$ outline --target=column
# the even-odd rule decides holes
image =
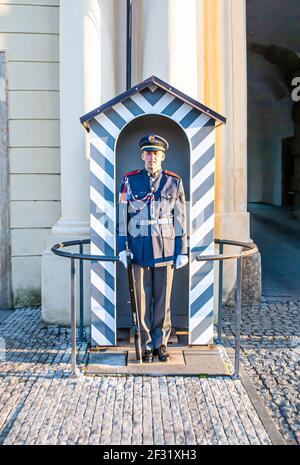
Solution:
[[[0,194],[0,277],[0,308],[5,309],[9,309],[13,307],[12,296],[12,282],[11,259],[10,203],[9,190],[10,181],[9,168],[8,111],[7,67],[7,61],[6,52],[2,50],[0,52],[0,123],[1,127],[0,136],[0,183],[1,187]]]
[[[113,3],[108,0],[61,0],[60,5],[60,132],[61,154],[61,217],[53,227],[51,235],[47,239],[46,249],[42,256],[42,318],[47,323],[70,324],[70,261],[54,255],[50,250],[53,244],[62,241],[89,238],[90,234],[89,221],[89,139],[79,120],[80,116],[92,110],[115,95],[114,80],[113,26]],[[89,296],[85,295],[85,314],[86,324],[89,324]],[[85,289],[89,287],[89,262],[85,262]]]
[[[198,82],[199,62],[201,62],[202,55],[198,53],[202,45],[198,40],[197,16],[196,12],[199,2],[192,0],[152,0],[150,1],[144,0],[142,4],[142,78],[146,79],[154,74],[197,100],[199,96]],[[155,27],[152,25],[155,20]]]
[[[246,35],[246,6],[244,0],[205,0],[204,11],[205,39],[204,43],[205,51],[205,104],[227,117],[227,125],[217,129],[216,156],[216,237],[244,241],[250,241],[250,218],[247,212],[247,58]],[[231,292],[234,286],[236,277],[234,260],[224,264],[224,283],[225,299]],[[245,268],[244,278],[248,281],[248,286],[255,287],[254,293],[260,296],[260,256],[254,259],[251,275],[255,276],[256,282],[250,283],[251,277]]]

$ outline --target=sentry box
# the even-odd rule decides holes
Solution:
[[[211,253],[214,249],[214,211],[215,133],[216,127],[226,122],[225,118],[157,77],[152,76],[80,118],[81,122],[90,134],[90,202],[91,254],[116,256],[116,221],[118,197],[122,177],[126,172],[143,167],[138,142],[143,135],[151,133],[158,134],[167,139],[170,145],[163,167],[179,174],[183,179],[187,204],[189,265],[175,272],[171,303],[172,326],[176,328],[188,328],[190,345],[207,345],[213,343],[214,262],[196,262],[196,255]],[[117,346],[117,328],[131,327],[131,317],[127,273],[121,263],[101,262],[91,262],[91,330],[92,346]]]

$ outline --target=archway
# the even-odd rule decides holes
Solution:
[[[295,0],[264,2],[253,0],[247,3],[248,70],[248,210],[251,215],[251,237],[260,249],[262,257],[262,294],[266,297],[299,296],[299,285],[298,281],[300,257],[299,248],[299,216],[300,212],[299,153],[300,103],[293,99],[292,88],[293,78],[299,76],[300,68],[300,44],[298,19],[300,11],[299,1]]]

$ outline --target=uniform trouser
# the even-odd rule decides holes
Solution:
[[[171,314],[170,303],[174,271],[174,266],[152,267],[142,267],[133,263],[134,276],[136,285],[137,307],[140,322],[141,340],[141,345],[143,350],[148,349],[157,349],[161,344],[167,345],[171,332]]]

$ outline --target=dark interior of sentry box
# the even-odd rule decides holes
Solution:
[[[156,115],[146,115],[136,118],[123,129],[117,141],[116,156],[116,192],[119,192],[121,183],[122,177],[126,172],[143,168],[144,164],[141,158],[141,152],[138,143],[141,137],[149,133],[158,134],[167,139],[170,146],[162,166],[163,169],[168,169],[178,174],[183,178],[186,200],[188,202],[190,198],[190,148],[188,140],[184,132],[176,122],[169,118],[164,116],[155,114]],[[179,270],[175,271],[171,299],[171,313],[172,325],[177,331],[183,330],[187,333],[188,325],[188,307],[189,271],[189,267],[187,266]],[[117,312],[118,344],[128,339],[131,325],[131,314],[127,272],[121,263],[117,263]],[[185,344],[188,340],[188,334],[184,335],[178,335],[178,342]],[[174,330],[170,342],[171,344],[176,339]]]

